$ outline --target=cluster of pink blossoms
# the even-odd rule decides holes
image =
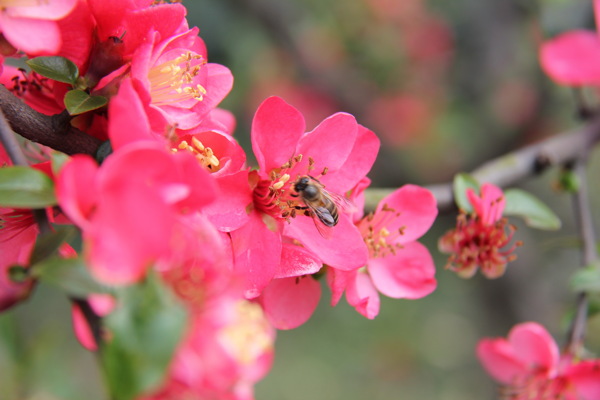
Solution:
[[[501,338],[487,338],[480,341],[477,347],[477,355],[487,372],[502,385],[501,398],[516,400],[527,400],[531,399],[542,400],[560,399],[571,400],[594,400],[600,398],[600,359],[591,359],[583,360],[577,359],[572,355],[565,354],[561,355],[557,344],[543,326],[533,322],[529,322],[516,325],[511,329],[507,339]]]
[[[436,289],[435,270],[431,254],[417,240],[430,228],[437,214],[436,201],[429,191],[409,184],[384,199],[374,213],[363,216],[364,191],[370,182],[366,176],[375,160],[380,145],[376,136],[347,113],[333,114],[308,133],[301,113],[278,97],[267,98],[257,110],[252,124],[251,141],[258,168],[248,168],[244,151],[232,136],[236,121],[229,112],[216,107],[232,88],[233,78],[226,66],[208,63],[206,48],[196,28],[189,28],[183,5],[145,0],[50,0],[43,5],[4,7],[0,12],[3,45],[0,49],[5,57],[63,56],[75,63],[90,95],[106,96],[108,106],[75,116],[71,123],[81,130],[111,144],[114,152],[99,165],[92,157],[81,154],[72,156],[55,178],[44,161],[40,165],[56,182],[59,208],[48,213],[58,222],[75,224],[82,232],[83,256],[94,278],[107,285],[124,286],[142,282],[152,270],[188,306],[189,323],[162,386],[142,398],[252,398],[252,385],[268,371],[273,358],[274,329],[292,329],[308,320],[321,298],[320,276],[325,275],[335,305],[345,292],[348,302],[369,319],[379,312],[379,293],[394,298],[420,299]],[[7,278],[9,265],[26,265],[38,230],[28,210],[2,210],[2,248],[0,296],[3,309],[28,294],[32,282],[17,284]],[[47,114],[62,113],[68,85],[5,65],[0,80],[32,108]],[[78,306],[73,308],[76,332],[84,345],[92,350],[97,346]],[[89,304],[98,315],[106,315],[117,306],[104,296],[89,296]]]

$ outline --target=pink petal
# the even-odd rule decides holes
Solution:
[[[529,373],[528,368],[518,356],[510,343],[501,337],[497,339],[482,339],[477,346],[477,356],[485,369],[489,375],[499,382],[505,384],[511,384],[517,376],[524,376]]]
[[[540,59],[541,65],[545,72],[557,83],[570,86],[595,85],[600,83],[600,38],[597,33],[583,30],[575,30],[563,34],[543,44],[540,51]]]
[[[91,307],[96,314],[102,317],[108,315],[115,308],[116,304],[116,300],[112,295],[106,294],[90,294],[88,297],[88,301]]]
[[[323,178],[327,185],[328,190],[338,193],[344,193],[357,185],[360,179],[363,179],[371,169],[378,153],[380,145],[380,141],[376,135],[371,131],[360,125],[357,125],[358,133],[352,149],[345,162],[341,168],[336,171],[334,179],[329,180],[324,177]],[[363,209],[358,203],[359,209]]]
[[[331,306],[336,306],[343,294],[349,284],[349,282],[355,279],[354,275],[358,272],[354,271],[342,271],[335,268],[327,268],[327,283],[332,293]]]
[[[57,195],[59,203],[62,209],[75,224],[84,229],[88,226],[91,215],[98,200],[98,193],[96,183],[96,179],[98,168],[97,164],[91,157],[83,155],[74,155],[64,166],[60,172],[57,181]]]
[[[219,193],[219,198],[204,208],[203,211],[210,221],[220,230],[226,232],[230,232],[239,228],[247,222],[249,218],[246,208],[252,203],[252,193],[248,185],[248,171],[241,171],[238,173],[218,178],[216,181]]]
[[[543,368],[547,373],[552,374],[558,365],[559,359],[559,350],[557,344],[543,326],[534,322],[530,322],[515,325],[509,333],[508,340],[513,347],[519,359],[530,365],[530,368]]]
[[[277,232],[271,231],[263,221],[259,213],[254,212],[249,217],[249,221],[243,226],[231,233],[234,259],[234,269],[245,279],[245,296],[250,299],[259,296],[261,292],[273,278],[280,263],[282,250],[281,235]]]
[[[274,279],[263,291],[260,301],[265,311],[267,317],[275,328],[284,330],[296,328],[308,320],[316,308],[320,299],[321,293],[321,288],[319,283],[311,277],[305,277],[303,278],[294,278]]]
[[[580,362],[574,365],[569,366],[565,374],[572,383],[582,400],[596,400],[600,398],[600,360],[588,360]]]
[[[95,223],[84,238],[90,240],[91,245],[88,254],[91,271],[97,279],[109,284],[117,285],[134,283],[140,280],[154,261],[168,254],[170,250],[169,242],[174,230],[174,221],[172,212],[165,204],[163,199],[153,189],[143,185],[133,185],[130,181],[127,187],[112,185],[111,190],[104,190],[105,196],[101,207],[97,209],[95,216]]]
[[[270,97],[261,104],[256,112],[252,124],[252,148],[257,160],[260,169],[266,173],[275,168],[279,168],[295,155],[296,148],[298,141],[303,134],[305,129],[305,123],[304,118],[298,110],[288,104],[279,97]]]
[[[65,17],[75,6],[78,0],[51,0],[49,1],[39,2],[33,7],[25,5],[26,6],[3,6],[3,11],[12,17],[22,17],[43,19],[52,20],[56,20]]]
[[[109,128],[108,132],[113,149],[117,150],[127,144],[141,140],[151,140],[155,139],[151,134],[151,129],[144,105],[131,79],[124,79],[121,84],[118,94],[111,99],[108,110],[109,118]]]
[[[4,13],[0,12],[0,26],[3,34],[12,45],[28,54],[39,54],[37,53],[52,54],[58,52],[62,43],[59,27],[56,21],[44,20],[27,18],[9,17]]]
[[[328,186],[328,190],[333,190],[335,187],[330,187],[330,183],[335,181],[335,173],[345,164],[356,141],[358,130],[358,125],[355,119],[352,115],[344,113],[337,113],[327,118],[323,121],[312,131],[303,136],[299,141],[296,153],[303,155],[303,159],[308,160],[308,156],[314,158],[314,170],[317,175],[326,167],[331,175],[327,175],[323,177],[323,182]],[[363,177],[356,175],[356,171],[351,170],[346,172],[353,176],[356,183]]]
[[[365,273],[357,272],[354,280],[351,280],[347,288],[346,295],[349,304],[355,307],[356,310],[362,315],[369,319],[373,319],[378,315],[380,307],[380,301],[379,296],[369,276]]]
[[[467,189],[466,194],[469,201],[472,205],[476,213],[486,225],[492,225],[496,222],[501,219],[506,201],[502,190],[498,187],[489,183],[485,183],[480,188],[481,195],[477,196],[471,187]]]
[[[338,224],[332,228],[332,236],[329,238],[324,238],[318,231],[312,218],[301,216],[297,217],[289,224],[284,227],[284,234],[299,241],[321,259],[323,263],[332,266],[341,270],[352,270],[366,265],[368,258],[368,251],[361,234],[355,226],[346,215],[340,215]]]
[[[296,277],[313,274],[317,272],[321,269],[322,265],[321,261],[307,249],[290,243],[283,243],[281,263],[274,277],[275,278],[281,278]]]
[[[435,277],[435,268],[433,260],[427,248],[423,245],[417,242],[407,243],[402,249],[397,250],[397,254],[374,258],[369,260],[368,270],[375,286],[382,294],[392,298],[401,298],[414,299],[421,298],[428,295],[434,291],[437,285]]]
[[[233,76],[231,72],[227,67],[217,64],[209,63],[202,67],[207,70],[206,87],[207,92],[202,101],[198,102],[193,108],[192,110],[203,118],[205,118],[209,112],[215,109],[220,102],[224,99],[231,90],[233,85]],[[183,125],[179,125],[180,129],[190,129]]]
[[[386,227],[389,232],[394,232],[401,230],[402,233],[397,240],[398,243],[409,243],[421,237],[431,227],[438,213],[436,199],[429,190],[415,185],[404,185],[382,200],[377,207],[375,214],[374,223],[381,213],[382,218],[389,222],[378,224]],[[389,212],[383,212],[382,210],[386,205],[400,215],[394,218],[386,217]]]
[[[91,328],[88,323],[81,309],[77,304],[73,303],[71,308],[72,314],[72,320],[74,332],[76,337],[82,346],[86,349],[92,351],[96,351],[98,347],[92,332]]]

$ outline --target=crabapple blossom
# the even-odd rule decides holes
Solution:
[[[167,378],[161,387],[150,393],[138,397],[139,400],[156,400],[170,398],[191,398],[235,400],[253,400],[253,385],[267,373],[273,361],[273,345],[275,332],[266,319],[260,306],[249,301],[223,296],[215,299],[204,311],[193,315],[188,331],[176,352],[169,369]]]
[[[299,198],[294,185],[300,176],[315,177],[326,190],[341,197],[363,179],[373,164],[380,143],[372,132],[359,125],[351,115],[343,113],[335,114],[325,120],[312,131],[306,134],[304,118],[298,110],[277,97],[272,97],[265,100],[258,109],[252,123],[252,145],[258,164],[258,170],[249,173],[253,198],[250,218],[245,225],[231,233],[236,268],[247,277],[248,283],[246,297],[251,298],[257,297],[277,273],[282,257],[284,238],[288,238],[305,247],[324,263],[348,270],[357,268],[365,264],[367,259],[367,249],[358,230],[347,214],[340,212],[338,224],[331,228],[330,237],[324,237],[318,229],[319,222],[313,212],[305,209],[305,205]]]
[[[85,254],[93,274],[102,281],[114,284],[131,284],[142,278],[150,264],[177,264],[179,259],[186,256],[184,250],[188,226],[185,216],[198,211],[215,198],[215,183],[192,155],[186,152],[173,154],[156,142],[139,141],[114,152],[99,168],[91,158],[81,155],[73,157],[63,168],[58,178],[58,202],[68,217],[82,229],[86,245]]]
[[[469,216],[463,212],[458,216],[456,228],[449,231],[441,237],[438,244],[440,251],[450,254],[446,268],[456,272],[460,277],[469,278],[473,276],[479,268],[484,276],[491,279],[497,278],[503,275],[508,262],[513,260],[517,257],[512,253],[516,246],[520,246],[520,242],[509,245],[515,230],[502,215],[505,205],[505,199],[501,189],[491,184],[487,183],[481,186],[481,193],[479,197],[471,188],[467,188],[467,197],[474,210]]]
[[[328,271],[328,282],[332,292],[332,305],[337,304],[345,290],[348,302],[361,314],[370,319],[374,318],[379,312],[379,293],[392,298],[418,299],[428,295],[436,289],[435,268],[432,257],[426,247],[417,241],[431,226],[437,215],[436,201],[429,190],[413,185],[405,185],[383,198],[374,212],[355,222],[369,250],[369,259],[364,267],[351,271],[339,270],[333,264]]]
[[[534,322],[526,322],[514,326],[509,333],[507,339],[501,338],[487,338],[480,341],[477,347],[477,355],[484,368],[493,378],[504,386],[503,390],[509,398],[517,400],[541,399],[594,400],[600,398],[600,360],[596,359],[580,360],[569,354],[560,354],[557,344],[544,327]]]
[[[0,30],[5,38],[16,48],[29,54],[36,55],[42,53],[52,53],[58,51],[62,43],[66,38],[61,37],[60,31],[57,21],[65,17],[75,6],[78,0],[50,0],[43,2],[33,2],[25,0],[9,1],[2,5],[0,13]]]
[[[540,48],[540,63],[545,72],[555,81],[560,84],[570,86],[592,85],[596,86],[600,84],[600,33],[584,30],[574,30],[559,35],[545,42]],[[597,28],[600,29],[600,0],[593,0],[594,12]]]

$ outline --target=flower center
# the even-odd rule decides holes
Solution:
[[[358,227],[369,250],[371,257],[384,257],[391,254],[395,255],[397,251],[403,247],[397,239],[404,234],[405,226],[390,231],[387,227],[392,225],[393,220],[399,217],[401,213],[386,204],[380,210],[375,213],[371,213],[358,222]]]
[[[151,68],[148,77],[150,81],[152,103],[155,105],[168,105],[191,99],[198,101],[202,101],[207,90],[200,84],[196,82],[202,67],[206,62],[201,55],[194,54],[190,52],[186,52],[173,60],[167,61]]]
[[[220,168],[220,161],[215,155],[212,149],[209,147],[204,146],[202,142],[195,137],[191,137],[191,143],[185,140],[181,141],[176,148],[171,149],[174,153],[180,150],[187,151],[193,154],[203,167],[210,172],[217,172]]]
[[[242,300],[236,306],[235,321],[222,329],[219,333],[219,339],[224,346],[237,361],[244,365],[250,364],[254,362],[264,353],[272,349],[273,341],[272,332],[261,308],[258,304]]]
[[[507,219],[503,218],[492,224],[485,224],[479,217],[460,214],[457,220],[457,227],[444,235],[440,240],[440,250],[447,253],[451,253],[446,268],[453,270],[467,277],[471,275],[477,267],[481,268],[483,274],[490,278],[498,277],[504,272],[504,268],[507,263],[516,259],[516,255],[511,254],[516,247],[521,245],[520,240],[506,249],[514,234],[516,228],[508,223]]]
[[[297,181],[300,177],[307,176],[314,178],[310,175],[314,169],[314,160],[308,156],[308,164],[303,160],[303,156],[300,154],[293,157],[286,163],[279,168],[271,170],[269,175],[269,179],[262,179],[257,183],[253,193],[255,207],[259,210],[277,219],[284,219],[289,222],[291,218],[301,215],[311,216],[312,212],[300,195],[294,188]],[[323,176],[327,173],[327,168],[324,168],[316,178]]]

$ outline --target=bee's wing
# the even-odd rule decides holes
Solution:
[[[328,239],[332,238],[334,225],[335,223],[333,217],[327,209],[323,207],[309,207],[312,211],[312,216],[314,224],[318,231],[324,238]]]
[[[342,196],[335,193],[329,192],[324,189],[326,195],[338,208],[341,212],[350,213],[350,214],[358,211],[358,207],[350,200],[347,198]]]

